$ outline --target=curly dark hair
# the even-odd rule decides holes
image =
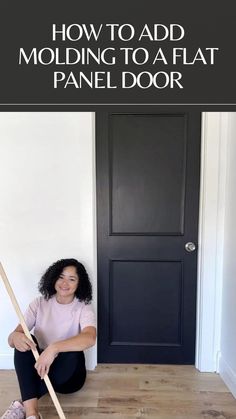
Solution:
[[[71,258],[69,259],[63,259],[59,260],[51,265],[46,271],[42,277],[40,281],[38,286],[39,292],[43,295],[46,300],[49,300],[56,292],[55,288],[55,284],[62,272],[65,267],[72,266],[76,267],[77,274],[79,278],[79,285],[76,290],[75,295],[80,301],[84,301],[87,305],[92,299],[92,287],[87,273],[85,268],[83,264],[77,261],[76,259]]]

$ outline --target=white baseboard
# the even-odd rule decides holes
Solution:
[[[236,372],[234,371],[233,370],[223,358],[221,355],[219,363],[219,373],[221,377],[229,389],[232,393],[235,398],[236,398]]]
[[[12,369],[10,370],[14,369],[13,353],[11,354],[0,354],[0,370],[4,369],[5,370]],[[94,370],[96,366],[97,365],[96,360],[91,360],[86,352],[88,351],[85,352],[86,362],[86,366],[87,370]]]
[[[221,356],[221,352],[219,349],[216,353],[216,373],[219,373],[220,363]]]
[[[13,353],[11,354],[0,354],[0,369],[14,369],[13,354]]]

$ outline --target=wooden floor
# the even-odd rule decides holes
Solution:
[[[107,364],[98,366],[95,371],[89,372],[87,380],[82,390],[72,395],[58,395],[67,419],[129,419],[133,418],[186,419],[213,418],[220,419],[236,419],[236,401],[218,375],[213,373],[199,373],[193,366],[137,365],[113,365]],[[0,415],[6,409],[11,401],[19,396],[18,388],[14,371],[2,371],[0,373]],[[45,419],[57,419],[57,414],[48,395],[40,401],[40,409]]]

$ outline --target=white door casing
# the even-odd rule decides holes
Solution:
[[[225,196],[226,175],[227,167],[227,143],[229,119],[229,114],[216,112],[211,114],[207,112],[202,114],[202,138],[201,161],[200,200],[199,229],[198,280],[197,303],[197,322],[196,345],[196,368],[203,372],[209,372],[218,371],[218,367],[220,352],[221,306],[222,288],[223,248],[224,226]]]

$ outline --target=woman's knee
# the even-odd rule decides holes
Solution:
[[[69,380],[74,374],[78,374],[82,376],[86,375],[85,360],[83,352],[67,352],[63,353],[59,353],[52,365],[49,372],[49,376],[55,384],[61,385]]]
[[[18,361],[22,363],[22,365],[29,362],[30,360],[34,360],[34,357],[31,350],[25,351],[23,352],[16,349],[14,349],[14,361]]]
[[[83,371],[75,371],[75,373],[71,376],[69,380],[61,384],[57,384],[55,387],[55,390],[59,393],[64,394],[68,394],[76,392],[80,390],[83,386],[86,380],[86,374],[87,376],[86,370],[81,370]]]

